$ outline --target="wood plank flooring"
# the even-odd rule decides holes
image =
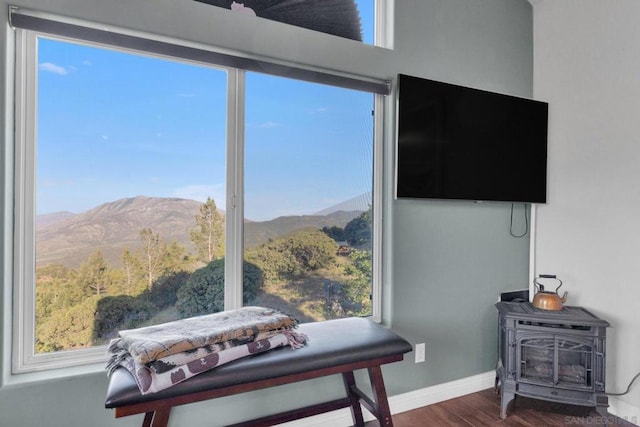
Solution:
[[[506,420],[500,419],[500,397],[495,394],[493,389],[488,389],[479,392],[398,414],[393,416],[394,427],[439,427],[458,426],[462,427],[477,426],[551,427],[556,426],[610,426],[635,427],[634,424],[613,416],[601,417],[592,408],[554,403],[518,397],[510,404]],[[377,421],[366,422],[366,427],[375,427],[379,425]]]

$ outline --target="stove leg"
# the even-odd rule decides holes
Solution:
[[[597,413],[601,416],[606,419],[609,415],[608,410],[609,405],[608,402],[608,396],[604,395],[597,395],[596,398],[596,407],[595,409]]]
[[[511,385],[504,383],[501,389],[501,419],[505,419],[507,416],[507,409],[509,404],[515,397],[515,385]]]

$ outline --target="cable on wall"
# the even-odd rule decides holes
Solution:
[[[529,231],[529,222],[527,212],[527,208],[526,204],[523,204],[524,208],[524,213],[525,229],[523,233],[521,234],[515,234],[513,228],[514,207],[515,203],[511,203],[510,225],[510,235],[513,237],[517,238],[521,238],[527,235]]]
[[[612,396],[619,396],[626,395],[630,390],[632,386],[632,385],[639,376],[640,378],[640,372],[638,372],[633,378],[630,382],[625,392],[619,393],[606,393],[607,395]]]

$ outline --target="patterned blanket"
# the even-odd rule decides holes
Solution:
[[[131,330],[119,331],[119,338],[112,340],[108,351],[112,355],[106,369],[110,373],[119,366],[126,368],[133,376],[142,394],[152,393],[165,389],[205,371],[237,359],[288,345],[295,349],[303,346],[308,338],[303,334],[298,333],[293,330],[297,325],[297,321],[289,316],[264,307],[245,307],[240,309],[228,311]]]

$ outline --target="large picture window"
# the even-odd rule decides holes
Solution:
[[[375,97],[372,93],[266,75],[42,34],[18,29],[16,80],[15,213],[15,308],[14,373],[105,360],[105,345],[122,330],[249,305],[269,306],[296,316],[303,322],[348,316],[376,315],[380,231],[375,196]]]

